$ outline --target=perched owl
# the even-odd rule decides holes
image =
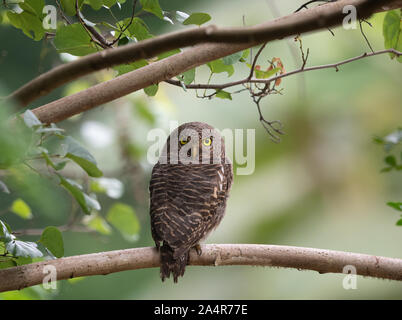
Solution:
[[[201,255],[199,243],[219,224],[225,213],[226,203],[233,179],[233,171],[231,162],[225,155],[224,141],[218,131],[206,123],[196,122],[190,122],[177,127],[168,138],[158,162],[153,169],[150,184],[150,208],[152,236],[159,251],[161,264],[160,273],[162,281],[173,275],[174,282],[177,282],[178,277],[183,275],[189,260],[189,252],[192,247]]]

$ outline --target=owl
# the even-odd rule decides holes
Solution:
[[[172,274],[175,283],[184,274],[185,268],[189,261],[189,253],[191,249],[195,249],[198,255],[202,254],[199,244],[220,222],[224,216],[227,200],[233,179],[233,171],[231,161],[226,157],[224,141],[219,132],[210,125],[200,122],[192,122],[183,124],[174,130],[168,138],[158,161],[153,168],[149,189],[150,193],[150,209],[152,237],[160,254],[160,276],[163,281]]]

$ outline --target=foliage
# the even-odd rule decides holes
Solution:
[[[398,171],[402,170],[402,129],[399,128],[383,138],[379,137],[375,137],[374,140],[376,143],[383,146],[384,150],[387,154],[384,158],[384,163],[387,165],[380,172],[385,172]],[[388,202],[387,205],[396,210],[400,212],[402,211],[402,202]],[[402,213],[401,215],[401,219],[396,222],[397,226],[402,226]]]

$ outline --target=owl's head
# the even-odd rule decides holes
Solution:
[[[172,164],[180,163],[181,164],[212,164],[223,163],[225,160],[225,148],[224,141],[218,130],[208,124],[200,122],[190,122],[181,125],[173,131],[167,140],[164,150],[168,150],[167,155],[167,161]]]

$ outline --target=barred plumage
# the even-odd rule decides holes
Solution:
[[[233,178],[232,165],[225,155],[224,141],[218,132],[212,127],[207,124],[198,122],[190,122],[182,125],[171,134],[166,143],[164,150],[166,154],[161,156],[158,163],[154,166],[150,183],[150,207],[152,236],[157,247],[160,251],[161,265],[160,272],[162,280],[169,278],[171,273],[176,283],[178,277],[183,275],[189,258],[189,250],[194,247],[198,249],[199,242],[207,236],[220,222],[225,212],[226,203]],[[176,143],[177,139],[177,151],[179,155],[182,150],[184,155],[196,161],[198,156],[199,163],[186,164],[186,159],[179,157],[177,163],[173,161],[173,155],[170,151],[175,149]],[[187,137],[187,129],[196,133]],[[210,136],[204,137],[205,130]],[[188,143],[187,149],[181,149]],[[209,163],[202,163],[206,159]]]

